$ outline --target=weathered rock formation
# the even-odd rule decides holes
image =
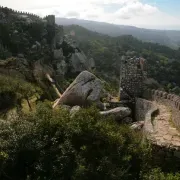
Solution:
[[[95,103],[99,104],[102,91],[103,88],[102,83],[96,76],[91,73],[87,71],[82,71],[73,82],[66,90],[63,94],[61,98],[55,103],[54,107],[58,105],[59,104],[64,104],[72,106],[78,105],[81,106],[88,105],[94,103]]]
[[[84,53],[78,47],[66,36],[64,36],[62,42],[59,42],[57,46],[58,49],[55,49],[54,52],[54,58],[53,63],[56,68],[57,75],[58,74],[60,74],[64,76],[66,75],[68,76],[72,75],[76,75],[85,70],[91,70],[95,68],[95,64],[93,59],[88,59]]]
[[[16,57],[18,58],[11,57],[13,58],[9,58],[5,60],[0,60],[0,74],[11,75],[9,76],[17,77],[29,80],[32,80],[33,79],[33,75],[31,70],[30,67],[29,69],[30,65],[26,58],[22,58]]]

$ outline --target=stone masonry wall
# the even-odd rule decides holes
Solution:
[[[138,98],[136,98],[136,120],[139,121],[146,121],[144,122],[143,133],[145,135],[144,138],[145,141],[148,136],[150,138],[148,138],[152,143],[152,148],[154,156],[155,157],[156,157],[155,161],[160,163],[163,164],[168,164],[171,162],[173,162],[176,167],[177,165],[177,168],[180,168],[180,151],[172,146],[161,145],[158,143],[158,139],[157,138],[154,142],[152,137],[156,137],[156,130],[158,130],[153,128],[155,128],[153,125],[153,117],[155,117],[154,115],[159,112],[159,109],[156,102],[154,101],[149,101],[144,99]],[[154,96],[154,91],[146,91],[146,97],[150,98],[148,99],[156,100],[163,103],[165,102],[163,98],[161,96],[160,99],[158,94],[158,98]],[[175,102],[169,102],[168,98],[167,100],[167,105],[171,105]],[[174,110],[178,112],[178,110],[176,109]],[[176,118],[176,115],[173,117]],[[164,116],[164,114],[161,115]],[[167,131],[164,132],[167,133]]]
[[[169,108],[172,113],[172,121],[177,128],[180,128],[180,96],[175,95],[173,94],[169,94],[165,92],[157,90],[154,90],[148,89],[144,91],[144,93],[143,97],[150,100],[156,101],[163,104],[167,107]]]
[[[132,59],[127,59],[123,62],[122,63],[122,84],[121,84],[123,89],[130,95],[134,97],[140,97],[141,93],[142,95],[143,87],[143,81],[146,77],[146,73],[142,67],[140,62],[141,62],[139,58],[130,58]]]
[[[135,111],[136,112],[135,115],[137,121],[145,121],[144,125],[144,129],[146,132],[150,132],[153,131],[152,121],[152,117],[153,113],[157,112],[158,110],[158,106],[157,108],[156,103],[143,99],[139,98],[136,98]]]
[[[136,119],[137,121],[141,121],[145,120],[146,116],[147,113],[153,109],[154,109],[155,105],[153,102],[143,99],[139,98],[136,98],[136,105],[135,109],[136,107],[135,113],[136,111]]]

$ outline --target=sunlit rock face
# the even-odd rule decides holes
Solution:
[[[63,104],[73,106],[77,105],[81,106],[88,105],[92,103],[100,103],[100,99],[103,87],[101,80],[91,73],[87,71],[84,71],[80,73],[72,83],[66,90],[63,94],[61,98],[59,100],[58,104]]]

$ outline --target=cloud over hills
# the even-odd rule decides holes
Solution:
[[[15,0],[17,1],[11,0],[5,0],[1,5],[6,6],[20,10],[28,11],[39,15],[44,16],[48,14],[54,14],[59,17],[74,18],[84,19],[89,20],[93,20],[111,23],[129,25],[147,28],[166,29],[180,29],[180,21],[178,16],[173,16],[167,13],[163,12],[154,5],[152,5],[141,0],[72,0],[74,1],[68,0],[50,0],[52,1],[44,0]]]

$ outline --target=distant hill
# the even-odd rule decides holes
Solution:
[[[62,18],[56,18],[56,23],[62,25],[66,26],[71,25],[73,24],[82,26],[83,27],[89,29],[87,30],[95,31],[99,33],[106,34],[114,37],[124,35],[131,35],[141,40],[146,42],[159,43],[159,44],[168,46],[172,48],[177,49],[180,47],[180,31],[170,30],[156,30],[144,29],[131,26],[116,25],[102,22],[90,21],[86,20],[82,20],[73,18],[74,19]]]
[[[79,25],[69,25],[64,27],[64,34],[71,35],[70,39],[71,38],[76,42],[79,48],[86,54],[89,59],[93,58],[95,62],[97,72],[101,74],[99,75],[108,81],[117,83],[119,75],[119,58],[117,58],[117,52],[118,50],[119,57],[123,55],[132,57],[139,57],[141,56],[145,58],[147,63],[149,77],[151,77],[155,79],[168,90],[171,89],[174,93],[177,88],[178,90],[178,95],[180,92],[180,81],[179,77],[180,71],[180,49],[176,50],[164,45],[161,45],[157,43],[145,42],[136,38],[131,35],[125,35],[114,37],[96,32],[95,31],[91,31]],[[72,34],[72,30],[74,33]]]

